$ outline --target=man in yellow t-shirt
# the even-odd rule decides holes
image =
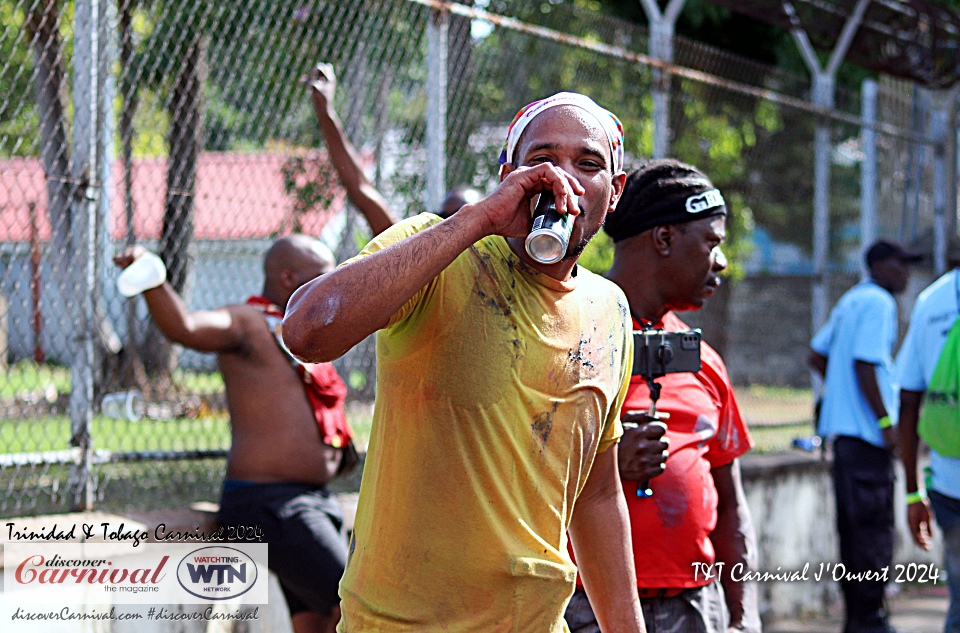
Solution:
[[[576,571],[566,552],[568,529],[587,591],[605,631],[644,632],[636,591],[626,509],[617,473],[616,443],[622,432],[618,418],[631,368],[630,320],[625,297],[615,285],[576,266],[578,255],[616,204],[623,186],[622,133],[618,119],[581,94],[561,93],[522,109],[509,131],[499,186],[488,198],[465,206],[447,221],[427,213],[404,221],[381,234],[357,257],[309,284],[290,300],[284,323],[284,341],[297,356],[317,360],[334,358],[379,329],[377,405],[346,573],[341,583],[342,631],[513,631],[550,633],[567,630],[561,615],[574,587]],[[530,201],[544,189],[554,194],[558,211],[576,215],[565,258],[554,264],[540,264],[526,253],[523,239],[531,229]]]

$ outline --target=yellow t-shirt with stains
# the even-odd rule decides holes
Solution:
[[[576,568],[568,557],[566,533],[574,506],[596,455],[615,443],[622,433],[618,414],[626,392],[632,361],[629,314],[625,297],[616,285],[579,267],[577,276],[563,283],[524,265],[500,236],[479,240],[401,308],[377,337],[377,401],[348,564],[340,587],[343,615],[339,631],[484,631],[554,632],[567,630],[561,616],[574,587]],[[435,215],[423,214],[400,223],[374,239],[358,257],[364,257],[441,221]],[[369,279],[369,292],[378,292],[377,279]]]

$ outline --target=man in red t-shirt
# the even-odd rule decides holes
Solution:
[[[710,346],[701,344],[702,369],[697,373],[673,373],[656,380],[662,387],[656,410],[667,415],[662,422],[651,421],[644,412],[650,405],[650,392],[642,376],[634,376],[623,409],[623,421],[637,423],[637,428],[626,430],[619,446],[619,468],[630,514],[638,589],[648,632],[697,631],[707,633],[760,632],[755,585],[736,581],[756,565],[755,537],[741,482],[738,458],[753,446],[721,357]],[[615,243],[615,258],[607,277],[623,289],[634,317],[634,327],[682,331],[690,329],[673,312],[699,310],[716,289],[727,262],[720,248],[725,238],[726,206],[720,193],[698,169],[674,160],[653,160],[630,175],[616,213],[609,214],[604,227]],[[599,632],[585,593],[578,587],[565,614],[572,633]],[[652,497],[637,497],[638,482],[649,480]]]

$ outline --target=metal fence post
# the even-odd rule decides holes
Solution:
[[[816,332],[827,319],[829,304],[829,198],[830,176],[830,121],[822,116],[818,120],[815,133],[813,248],[812,319],[812,332]],[[791,5],[784,5],[792,24],[791,34],[812,76],[812,103],[824,110],[832,110],[834,105],[835,79],[840,63],[846,55],[871,0],[859,0],[847,19],[826,65],[822,66],[810,41]]]
[[[653,158],[664,158],[668,156],[670,151],[670,122],[669,118],[670,102],[670,89],[671,75],[659,69],[654,69],[652,75]],[[662,19],[654,23],[651,30],[650,52],[651,56],[666,62],[672,62],[673,52],[673,24],[666,24]]]
[[[425,207],[427,211],[436,212],[441,206],[446,187],[445,179],[446,167],[446,127],[448,35],[450,18],[448,10],[432,10],[427,27],[427,103],[426,126],[427,162]]]
[[[957,99],[960,94],[960,87],[956,86],[941,93],[937,101],[932,123],[934,136],[938,142],[935,149],[934,182],[933,254],[934,272],[938,276],[946,272],[950,264],[947,257],[950,238],[957,238],[957,186],[958,182],[957,129]]]
[[[860,237],[861,255],[877,239],[878,231],[877,186],[877,150],[875,125],[877,116],[878,83],[874,80],[868,79],[863,81],[861,89],[861,114],[864,124],[861,130],[861,147],[863,155],[861,163]],[[861,256],[861,268],[865,279],[867,271]]]
[[[74,511],[92,509],[91,448],[90,436],[94,387],[94,337],[95,235],[98,188],[97,155],[97,110],[99,41],[98,32],[100,5],[98,0],[77,0],[75,18],[74,81],[74,159],[72,173],[76,189],[72,204],[73,216],[72,230],[74,290],[78,309],[75,313],[74,351],[71,364],[71,392],[70,396],[71,446],[81,449],[80,459],[72,468],[71,479]]]
[[[947,235],[954,238],[958,237],[957,209],[958,205],[958,167],[958,132],[958,98],[960,98],[960,87],[956,86],[949,90],[947,113],[947,135],[945,139],[945,147],[947,171],[946,176],[946,183],[947,195],[945,212],[947,225]]]
[[[815,131],[813,245],[813,266],[812,307],[813,331],[819,329],[822,324],[826,322],[829,308],[829,256],[830,234],[829,210],[830,166],[830,122],[821,118],[817,123]],[[819,72],[814,79],[814,101],[816,105],[827,108],[832,107],[834,82],[833,77]]]
[[[671,0],[663,12],[654,0],[639,0],[650,23],[649,53],[651,57],[667,63],[672,63],[674,55],[674,36],[676,22],[686,0]],[[670,153],[670,100],[671,74],[655,67],[652,73],[653,158],[666,158]]]
[[[937,95],[931,118],[931,133],[938,143],[934,146],[933,164],[933,205],[934,209],[933,226],[933,262],[934,274],[939,277],[947,270],[946,256],[947,242],[946,207],[947,193],[946,171],[946,148],[948,108],[946,101],[946,94],[942,93]]]
[[[114,139],[117,131],[114,105],[117,94],[117,84],[113,69],[118,60],[117,2],[106,2],[101,7],[98,18],[98,54],[95,62],[98,75],[97,106],[97,166],[98,202],[96,209],[96,247],[95,251],[96,281],[96,293],[94,297],[94,308],[99,340],[110,354],[117,354],[123,346],[109,318],[104,303],[103,290],[111,277],[112,266],[110,260],[113,253],[113,242],[110,230],[111,204],[114,192],[110,185],[115,160]]]

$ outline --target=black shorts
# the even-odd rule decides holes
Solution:
[[[347,558],[346,539],[343,530],[343,519],[339,506],[324,487],[298,483],[261,483],[227,480],[224,485],[218,518],[221,525],[261,526],[268,549],[269,568],[277,575],[291,614],[307,611],[327,615],[339,602],[338,589]]]

